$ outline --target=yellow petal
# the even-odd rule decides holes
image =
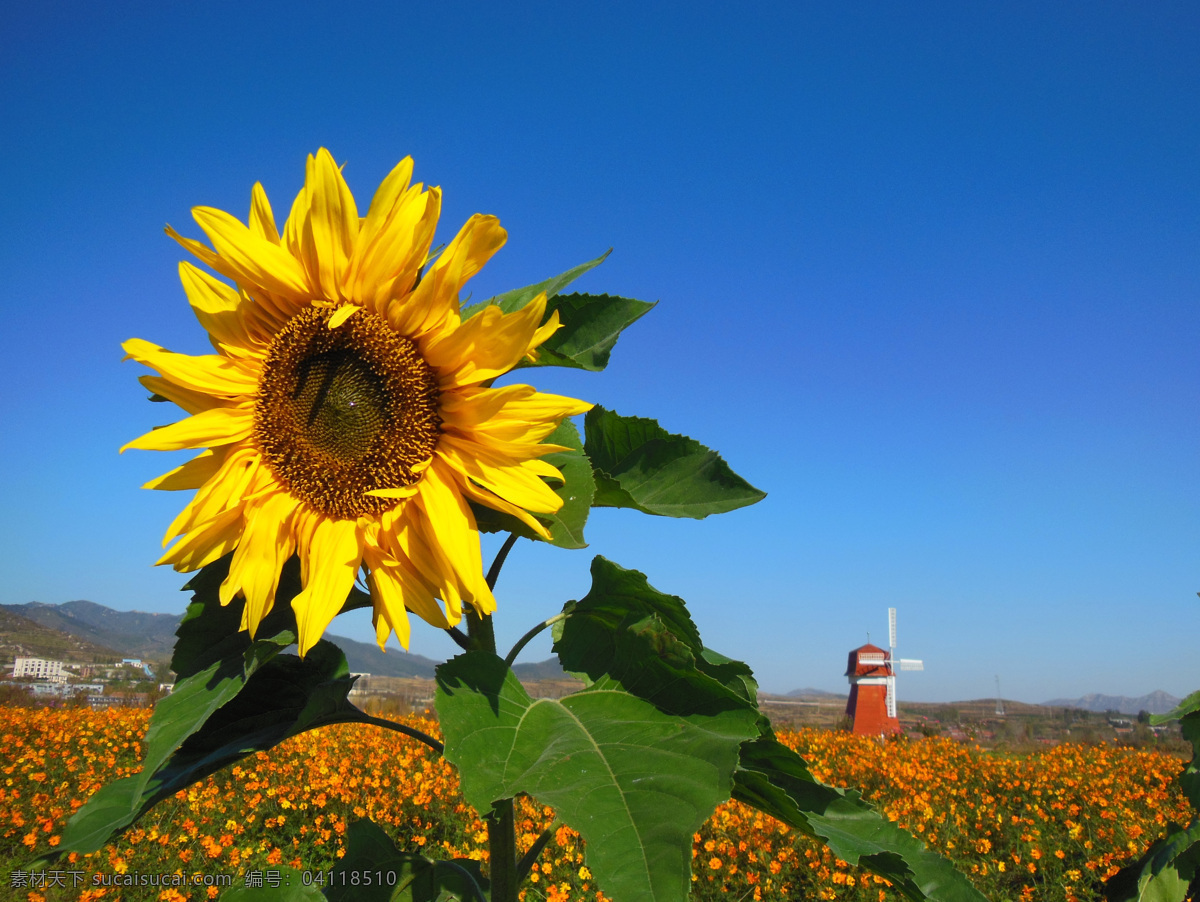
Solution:
[[[299,542],[303,590],[291,601],[297,620],[299,653],[302,657],[320,638],[329,624],[339,612],[353,585],[362,557],[362,544],[357,522],[352,520],[336,520],[320,517],[312,525],[308,541]]]
[[[536,513],[555,513],[561,508],[563,501],[540,477],[535,466],[542,461],[513,461],[478,443],[445,433],[440,442],[436,453],[465,477],[485,487],[511,503]],[[556,475],[557,469],[550,467]]]
[[[315,286],[319,286],[322,297],[332,300],[342,298],[349,259],[359,230],[359,218],[354,198],[331,154],[327,149],[321,147],[315,157],[308,156],[306,171],[307,205],[307,221],[299,236],[304,250],[303,258],[309,267],[309,281]]]
[[[208,521],[230,508],[242,508],[246,503],[254,485],[256,476],[262,468],[257,453],[253,448],[244,446],[231,449],[220,449],[216,455],[222,459],[216,473],[198,489],[194,497],[175,518],[167,529],[162,542],[164,546],[177,536],[192,530],[198,525]]]
[[[209,237],[221,261],[225,273],[231,275],[239,284],[257,286],[270,293],[287,298],[298,305],[306,302],[312,294],[307,275],[301,263],[285,249],[256,234],[228,213],[210,207],[196,207],[192,216]]]
[[[239,593],[245,596],[241,627],[254,637],[259,624],[273,606],[282,568],[294,551],[295,543],[290,521],[298,503],[283,492],[276,492],[249,506],[245,513],[246,522],[242,537],[234,553],[226,579],[222,582],[219,592],[220,603],[227,604]]]
[[[194,356],[170,352],[150,342],[134,338],[121,344],[129,357],[156,370],[170,381],[187,389],[230,398],[253,396],[258,393],[258,374],[229,358],[221,355],[202,355]]]
[[[209,447],[226,444],[249,438],[253,430],[253,409],[246,407],[220,407],[200,412],[181,421],[151,431],[123,446],[120,451],[132,448],[148,450],[174,450]]]
[[[414,521],[425,538],[426,549],[438,564],[436,570],[444,576],[438,583],[443,592],[443,600],[451,607],[456,601],[456,593],[484,614],[495,610],[495,601],[484,579],[478,534],[473,516],[464,498],[455,488],[452,474],[442,472],[445,465],[436,457],[420,482],[420,491],[410,504],[417,504],[424,516]]]
[[[138,377],[138,381],[148,390],[174,403],[190,414],[194,414],[219,407],[231,407],[235,405],[230,399],[184,388],[160,376],[146,374]]]
[[[399,294],[406,293],[413,283],[431,245],[439,205],[431,203],[421,184],[409,187],[412,170],[412,158],[405,158],[386,177],[373,198],[367,215],[362,223],[348,269],[346,285],[349,299],[365,304],[375,312],[384,313],[383,305],[393,289]]]
[[[540,295],[520,310],[505,315],[498,306],[489,306],[453,331],[431,341],[422,348],[426,360],[437,370],[443,389],[476,384],[509,372],[532,347],[531,341],[543,317],[546,300],[544,295]]]
[[[517,506],[496,495],[492,492],[466,480],[460,483],[460,489],[466,497],[483,505],[514,516],[547,541],[551,540],[551,534],[548,528],[539,520],[523,508]]]
[[[409,297],[393,302],[388,309],[388,317],[396,331],[413,338],[441,335],[459,325],[459,293],[462,287],[506,241],[507,234],[496,217],[474,214],[463,227],[457,236],[433,264]]]
[[[465,435],[485,434],[488,438],[513,443],[537,443],[554,430],[563,419],[591,410],[591,403],[564,396],[538,392],[528,385],[513,385],[500,388],[469,387],[443,393],[439,403],[445,429]]]
[[[264,189],[260,182],[256,182],[252,190],[252,200],[249,221],[249,228],[256,235],[276,245],[280,245],[280,236],[276,226],[272,210]]]
[[[159,477],[144,484],[142,488],[172,491],[198,489],[217,473],[224,462],[226,456],[223,452],[219,454],[209,450],[205,450],[195,458]]]
[[[196,317],[218,346],[246,349],[262,346],[270,339],[270,333],[263,328],[251,312],[252,303],[245,300],[236,290],[187,262],[179,263],[180,278]]]
[[[331,330],[336,329],[353,315],[363,309],[355,304],[346,303],[337,308],[331,316],[327,326]]]
[[[204,567],[228,553],[237,545],[242,533],[242,511],[239,506],[225,511],[184,537],[162,556],[155,564],[171,564],[177,572],[189,572]]]

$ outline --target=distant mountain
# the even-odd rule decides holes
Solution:
[[[1099,713],[1113,710],[1126,715],[1135,715],[1144,710],[1152,714],[1164,714],[1175,708],[1182,700],[1159,690],[1146,695],[1134,698],[1122,696],[1112,696],[1100,694],[1089,694],[1077,699],[1055,699],[1042,703],[1046,706],[1074,708]]]
[[[515,675],[522,681],[555,680],[561,680],[570,679],[562,667],[556,655],[544,661],[533,663],[514,664],[512,668]]]
[[[830,698],[843,699],[847,698],[847,693],[838,693],[812,688],[793,689],[785,696],[799,698]]]
[[[94,644],[119,651],[121,657],[137,657],[149,660],[164,660],[170,657],[175,641],[175,633],[182,615],[170,614],[155,614],[136,611],[121,612],[86,600],[80,600],[59,604],[48,604],[37,602],[14,605],[0,605],[3,609],[46,627]]]
[[[81,600],[58,604],[36,602],[14,605],[0,605],[0,657],[32,656],[76,662],[133,657],[161,661],[170,659],[182,614],[154,614],[136,611],[121,612],[93,602]],[[437,661],[397,649],[382,652],[376,645],[330,634],[329,639],[344,650],[350,671],[383,676],[433,678]],[[543,662],[516,665],[513,670],[522,680],[562,680],[565,675],[556,657]]]
[[[325,637],[342,649],[346,656],[349,669],[353,673],[366,673],[375,676],[433,678],[436,665],[440,662],[395,648],[389,649],[386,653],[380,650],[377,644],[360,642],[345,637],[329,634]]]
[[[0,606],[0,663],[9,664],[17,657],[38,657],[72,663],[88,663],[105,660],[118,661],[125,655],[113,649],[96,644],[59,630],[51,628],[23,616],[4,606]]]

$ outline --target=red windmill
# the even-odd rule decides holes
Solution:
[[[853,719],[853,733],[879,736],[901,732],[896,712],[895,679],[895,664],[902,670],[923,670],[923,662],[915,659],[899,659],[895,658],[896,638],[896,608],[889,608],[889,631],[890,649],[886,651],[869,643],[849,652],[847,675],[852,686],[845,713]]]

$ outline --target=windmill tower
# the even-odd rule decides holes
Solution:
[[[870,735],[884,735],[900,732],[896,709],[896,670],[924,670],[923,661],[915,659],[900,659],[896,657],[896,608],[889,608],[889,647],[887,651],[869,643],[850,652],[846,675],[852,684],[846,712],[853,720],[853,732]]]

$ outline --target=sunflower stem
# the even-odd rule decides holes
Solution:
[[[363,715],[363,722],[404,734],[423,743],[431,748],[440,755],[444,753],[444,745],[423,732],[400,723],[368,715]]]
[[[493,803],[491,812],[486,817],[488,835],[491,890],[491,902],[517,902],[519,879],[515,829],[514,800],[510,798]]]
[[[468,636],[456,627],[450,627],[445,630],[452,640],[461,648],[468,651],[472,649]]]
[[[492,564],[486,576],[486,581],[489,589],[494,590],[500,571],[508,555],[515,543],[518,537],[515,533],[510,533],[494,559]]]
[[[537,625],[527,632],[512,648],[505,659],[505,664],[511,667],[519,653],[533,638],[545,629],[566,618],[567,612],[560,612],[560,613],[548,619]]]

